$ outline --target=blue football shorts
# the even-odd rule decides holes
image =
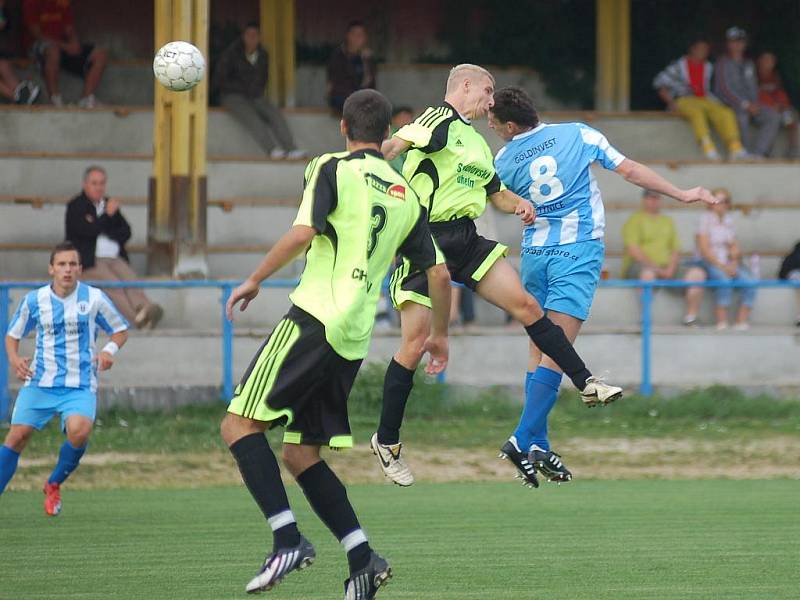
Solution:
[[[20,391],[17,397],[12,415],[11,425],[28,425],[40,430],[44,428],[53,416],[57,414],[61,415],[61,430],[65,431],[67,417],[75,415],[83,416],[94,421],[96,413],[96,394],[87,389],[73,388],[44,388],[33,386],[24,386]]]
[[[521,260],[521,276],[523,284],[527,291],[534,296],[544,309],[567,314],[583,321],[588,318],[596,288],[599,282],[604,258],[604,244],[602,240],[591,240],[564,245],[522,248]]]

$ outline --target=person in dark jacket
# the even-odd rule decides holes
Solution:
[[[800,282],[800,242],[798,242],[790,253],[783,260],[778,275],[780,279]],[[797,295],[798,311],[798,315],[796,319],[795,325],[800,328],[800,287],[796,291]]]
[[[349,95],[358,90],[376,87],[376,66],[372,51],[367,47],[368,39],[366,28],[362,21],[353,21],[348,25],[344,43],[334,51],[329,60],[327,71],[327,94],[330,107],[340,116],[344,102]]]
[[[214,84],[220,93],[221,103],[255,138],[269,156],[275,159],[285,158],[294,159],[304,158],[307,154],[302,150],[298,149],[284,117],[280,110],[265,97],[265,90],[268,79],[268,53],[259,40],[260,36],[258,25],[250,22],[245,28],[241,37],[226,48],[220,57],[214,73]]]
[[[89,281],[115,281],[134,280],[139,278],[129,265],[125,245],[131,236],[131,228],[120,210],[118,200],[105,196],[107,176],[105,170],[101,166],[93,165],[85,169],[81,193],[68,202],[65,221],[66,229],[66,239],[76,247],[81,256],[83,267],[83,278]],[[163,315],[162,307],[152,302],[139,288],[102,288],[128,321],[133,323],[139,328],[153,328]]]

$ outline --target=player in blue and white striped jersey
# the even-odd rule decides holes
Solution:
[[[488,125],[507,143],[495,157],[496,172],[508,189],[533,203],[537,212],[535,222],[525,228],[522,241],[521,274],[524,286],[542,305],[553,322],[560,325],[572,343],[588,316],[603,264],[605,216],[599,187],[590,167],[596,162],[634,184],[672,197],[686,203],[701,201],[712,204],[717,200],[703,187],[680,190],[648,167],[627,158],[613,147],[602,133],[582,123],[545,124],[540,122],[531,98],[520,88],[510,87],[496,91]],[[517,430],[503,447],[503,455],[520,460],[527,453],[528,461],[546,477],[556,481],[568,481],[572,477],[557,455],[550,450],[547,429],[547,417],[555,402],[562,375],[557,365],[532,345],[526,384],[525,407]]]
[[[25,382],[17,397],[11,421],[11,427],[0,450],[0,495],[15,472],[19,456],[35,430],[41,430],[56,413],[60,415],[62,428],[67,438],[61,448],[57,465],[45,485],[45,511],[55,517],[61,510],[60,486],[77,466],[85,451],[95,418],[96,406],[97,372],[111,368],[116,352],[126,343],[128,324],[108,298],[101,290],[79,282],[81,267],[79,253],[70,242],[57,245],[51,254],[49,270],[53,282],[30,292],[22,299],[11,321],[5,341],[10,363],[19,379]],[[37,333],[33,360],[19,355],[20,340],[35,329]],[[100,352],[96,352],[96,341],[100,328],[112,338]]]

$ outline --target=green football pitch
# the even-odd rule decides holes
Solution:
[[[800,482],[789,480],[755,481],[639,481],[580,481],[559,487],[548,485],[534,491],[503,483],[421,484],[405,490],[384,485],[353,486],[349,492],[376,549],[390,559],[396,575],[378,599],[494,600],[563,599],[775,599],[800,597]],[[0,498],[0,598],[96,599],[221,599],[245,597],[243,586],[256,570],[269,544],[265,522],[244,488],[222,487],[188,490],[64,491],[64,512],[56,519],[43,514],[41,493],[11,492]],[[312,569],[290,575],[267,599],[341,599],[346,562],[342,551],[313,515],[295,486],[289,492],[302,530],[316,545],[318,557]]]

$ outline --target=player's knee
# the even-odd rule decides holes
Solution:
[[[424,354],[423,348],[428,334],[422,334],[404,340],[399,349],[395,355],[395,360],[407,369],[416,369],[420,362]]]
[[[78,448],[83,447],[88,443],[92,430],[92,422],[83,422],[69,427],[68,426],[67,435],[67,439],[72,446]]]
[[[282,457],[284,465],[295,478],[320,460],[318,450],[308,446],[293,444],[284,444],[282,450]]]
[[[544,312],[541,306],[534,297],[526,293],[521,296],[519,300],[509,311],[513,318],[526,326],[540,319],[544,316]]]
[[[226,445],[230,446],[242,437],[240,428],[235,418],[230,413],[226,413],[220,424],[220,434]]]
[[[20,428],[12,427],[6,437],[3,445],[4,445],[19,453],[23,450],[31,438],[33,433],[33,429],[28,427]]]

